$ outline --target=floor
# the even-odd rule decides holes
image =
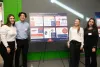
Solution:
[[[61,59],[57,60],[49,60],[45,61],[47,60],[43,61],[44,60],[38,61],[28,61],[28,67],[69,67],[69,64],[68,59]],[[79,67],[84,67],[84,57],[81,57]],[[98,63],[98,67],[100,67],[100,56],[98,56],[97,59]],[[2,67],[2,64],[0,64],[0,67]]]

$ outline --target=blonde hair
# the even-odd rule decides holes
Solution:
[[[77,31],[78,34],[80,30],[80,21],[82,21],[78,18],[75,20],[79,20],[79,25]]]

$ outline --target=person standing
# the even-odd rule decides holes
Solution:
[[[74,26],[69,29],[69,37],[68,46],[70,53],[70,58],[69,67],[79,67],[80,54],[80,50],[84,49],[83,48],[84,40],[84,31],[82,27],[80,27],[80,19],[75,19]]]
[[[24,12],[20,12],[18,16],[19,16],[20,20],[17,22],[15,24],[17,31],[17,35],[16,39],[17,45],[17,49],[15,55],[15,67],[19,67],[19,60],[21,51],[22,49],[22,63],[23,67],[27,67],[27,56],[29,44],[28,41],[29,30],[29,26],[28,22],[25,21],[26,17],[27,19],[27,14]]]
[[[98,37],[98,31],[95,19],[94,18],[90,18],[88,22],[87,21],[87,25],[84,31],[84,44],[85,58],[85,67],[97,67],[97,60],[96,57],[97,59],[96,53],[97,49]]]
[[[4,63],[3,67],[13,67],[13,63],[14,53],[17,48],[16,39],[17,31],[16,33],[15,23],[15,19],[14,15],[10,14],[9,14],[7,18],[7,23],[1,27],[0,32],[1,38],[0,51],[1,55],[3,59]]]

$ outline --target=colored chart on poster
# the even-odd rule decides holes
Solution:
[[[57,27],[56,30],[56,37],[59,38],[64,38],[68,37],[68,28],[66,27]]]
[[[67,24],[68,26],[67,21],[67,14],[65,13],[31,13],[29,14],[30,22],[30,38],[32,42],[51,42],[60,41],[64,41],[68,39],[68,28]]]
[[[55,26],[55,20],[54,16],[44,16],[44,26]]]
[[[38,26],[43,26],[43,17],[41,16],[34,16],[30,17],[30,25],[31,27]]]
[[[55,28],[53,27],[49,28],[49,27],[45,28],[44,29],[44,38],[55,38],[56,37],[55,33],[56,34]]]
[[[95,16],[97,24],[99,37],[100,37],[100,12],[95,12]]]
[[[100,27],[100,18],[95,19],[97,20],[97,26]]]
[[[31,28],[31,39],[43,39],[43,28]]]
[[[56,18],[56,26],[67,26],[67,17],[65,16],[58,16],[54,17]]]

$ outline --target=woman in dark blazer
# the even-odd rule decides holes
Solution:
[[[98,31],[95,19],[94,18],[90,18],[88,22],[87,21],[87,25],[84,31],[84,43],[85,57],[85,67],[97,67],[97,62],[96,55],[97,57],[96,53],[97,49],[98,35]]]

